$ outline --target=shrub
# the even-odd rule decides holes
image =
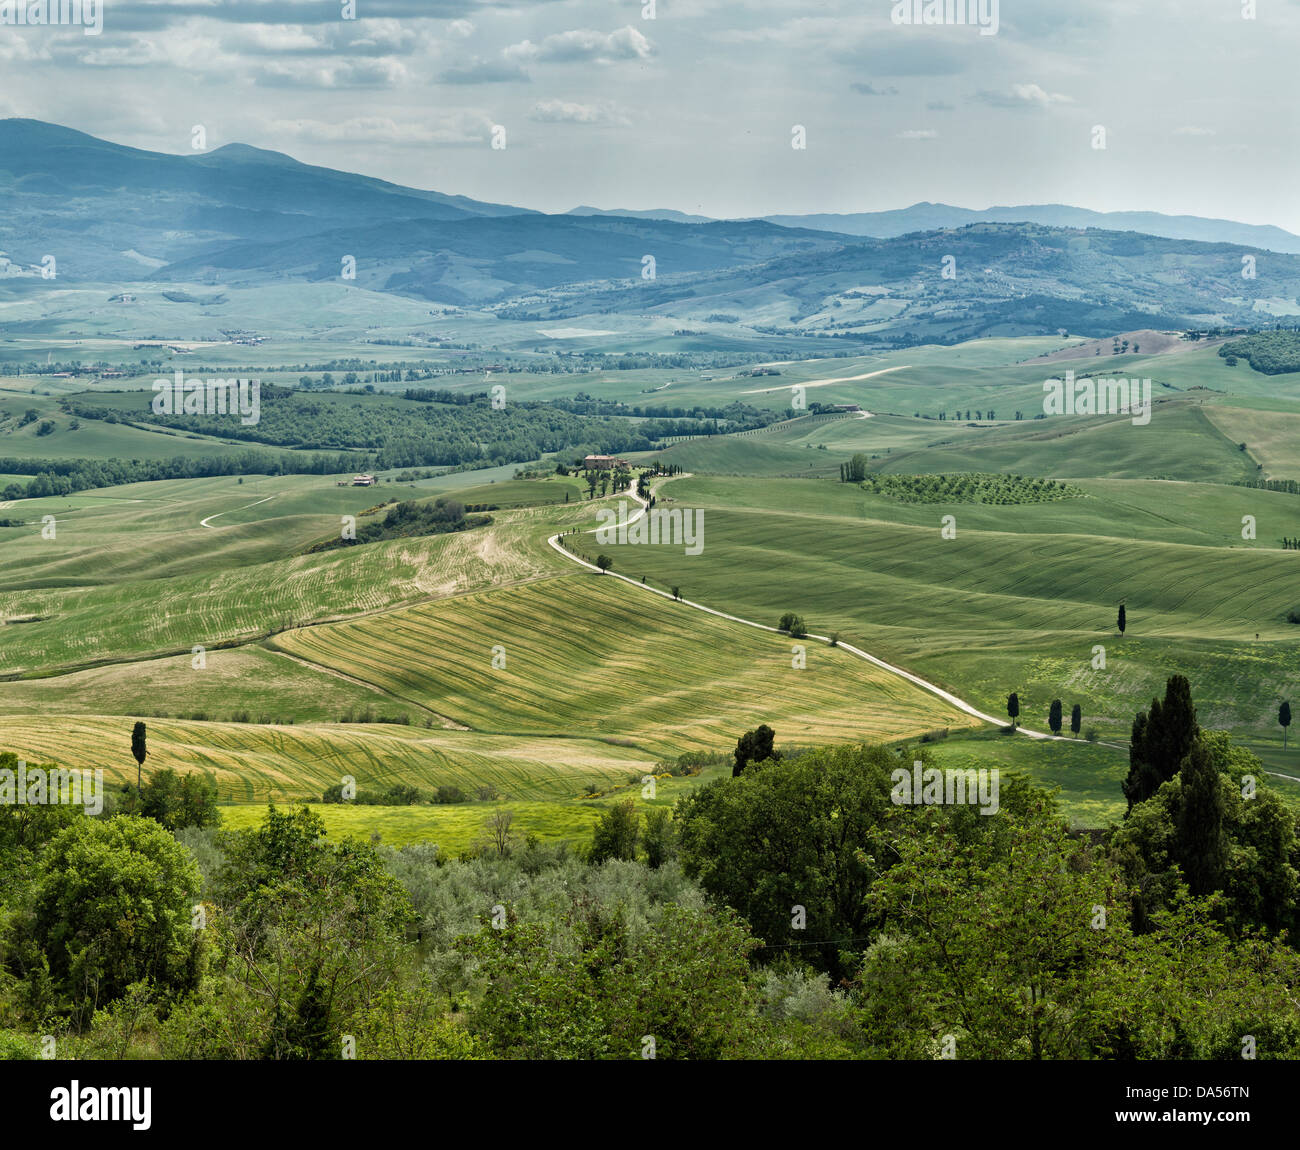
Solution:
[[[779,620],[778,629],[797,638],[806,636],[807,632],[803,618],[793,612],[786,612]]]

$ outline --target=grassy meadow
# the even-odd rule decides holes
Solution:
[[[1202,724],[1230,729],[1257,751],[1283,791],[1300,800],[1300,754],[1282,747],[1276,709],[1300,679],[1299,556],[1280,542],[1300,535],[1300,497],[1241,486],[1254,479],[1300,477],[1300,410],[1280,378],[1226,366],[1211,347],[1188,344],[1162,354],[1043,359],[1078,340],[1042,337],[775,364],[781,376],[752,377],[746,368],[509,374],[512,398],[545,400],[584,391],[653,408],[737,402],[784,411],[797,384],[816,402],[860,404],[871,415],[801,416],[748,434],[691,438],[643,455],[688,473],[659,484],[660,505],[704,510],[704,553],[667,546],[597,546],[590,535],[575,537],[579,554],[609,553],[618,574],[771,627],[786,610],[999,716],[1014,689],[1024,723],[1043,730],[1051,699],[1079,705],[1097,741],[1041,742],[1002,735],[902,679],[815,640],[796,669],[791,639],[720,619],[579,568],[545,543],[555,532],[588,531],[618,496],[592,502],[580,477],[513,478],[520,465],[342,487],[337,476],[249,476],[160,481],[16,502],[3,513],[23,523],[0,530],[0,746],[31,760],[103,768],[115,782],[134,778],[129,724],[144,717],[150,730],[150,765],[208,772],[232,827],[256,819],[265,800],[311,800],[349,774],[362,786],[489,787],[505,798],[439,807],[319,807],[330,829],[467,849],[496,804],[508,804],[522,830],[547,838],[583,838],[599,807],[660,761],[688,751],[730,751],[739,733],[767,721],[782,745],[909,740],[947,728],[933,748],[941,765],[1003,765],[1053,787],[1078,825],[1101,825],[1123,813],[1119,788],[1130,722],[1174,672],[1189,675]],[[148,459],[237,448],[208,438],[84,420],[78,429],[26,381],[0,385],[0,456]],[[351,516],[364,525],[390,501],[440,496],[497,508],[487,528],[308,554]],[[1152,377],[1157,402],[1148,427],[1119,416],[1040,418],[1044,380],[1064,372]],[[909,501],[907,477],[991,472],[1070,481],[1069,497],[1039,502]],[[890,484],[877,493],[839,481],[840,465],[858,452]],[[56,424],[46,436],[18,423],[30,407]],[[483,391],[484,376],[464,374],[432,386]],[[235,365],[261,350],[241,347],[210,359]],[[699,782],[671,779],[659,800]]]

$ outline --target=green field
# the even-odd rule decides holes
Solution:
[[[263,803],[268,799],[312,799],[350,775],[362,789],[384,789],[401,782],[427,789],[456,784],[471,795],[479,785],[491,785],[504,795],[530,800],[578,798],[590,785],[603,790],[645,773],[656,759],[615,739],[522,737],[382,724],[310,724],[286,726],[149,719],[149,768],[202,769],[214,779],[221,802]],[[56,762],[73,770],[103,769],[109,782],[134,781],[136,766],[129,753],[131,722],[127,716],[0,716],[0,744],[30,762]]]
[[[790,640],[712,618],[599,575],[582,573],[462,597],[351,622],[277,635],[272,645],[311,663],[375,684],[393,698],[422,704],[480,731],[591,737],[612,734],[664,757],[687,750],[728,749],[738,733],[767,720],[786,739],[803,744],[881,739],[974,722],[936,697],[825,644],[807,644],[806,667],[795,670]],[[493,667],[495,648],[506,665]]]
[[[0,634],[0,675],[42,674],[257,640],[278,630],[534,577],[554,568],[544,537],[562,524],[589,520],[591,512],[579,506],[502,511],[493,528],[302,555],[306,545],[338,534],[343,510],[357,515],[402,490],[336,488],[331,478],[292,476],[239,483],[233,478],[143,484],[57,499],[21,501],[26,527],[0,529],[0,540],[13,560],[0,584],[0,619],[36,621],[7,625]],[[56,540],[42,539],[40,525],[46,513],[56,517]]]
[[[679,505],[703,507],[706,526],[703,554],[686,557],[679,548],[612,546],[616,570],[645,573],[656,587],[679,585],[686,598],[771,625],[787,610],[799,611],[816,633],[830,632],[944,686],[993,714],[1001,714],[1008,692],[1018,691],[1026,722],[1042,724],[1052,698],[1082,705],[1086,722],[1107,737],[1126,737],[1133,713],[1147,704],[1170,673],[1188,673],[1205,724],[1257,735],[1272,730],[1277,703],[1300,677],[1300,635],[1285,616],[1299,601],[1300,553],[1282,550],[1266,537],[1293,533],[1300,522],[1299,497],[1217,485],[1083,481],[1087,499],[1017,506],[904,504],[831,481],[683,478],[664,485]],[[1242,514],[1256,514],[1261,538],[1249,543],[1240,539]],[[1120,599],[1126,602],[1129,626],[1122,638],[1114,627]],[[940,520],[955,517],[957,537],[943,539]],[[1106,669],[1092,667],[1098,644],[1106,649]]]
[[[594,527],[596,509],[581,478],[551,475],[515,480],[518,464],[352,488],[348,476],[242,476],[151,482],[15,503],[3,513],[24,523],[0,532],[0,747],[130,779],[129,723],[149,722],[152,765],[210,771],[224,803],[313,798],[350,773],[361,785],[494,786],[543,837],[581,836],[595,815],[583,792],[627,786],[632,775],[688,750],[730,750],[740,732],[767,721],[785,745],[910,739],[947,727],[935,753],[956,765],[999,764],[1060,788],[1066,813],[1083,826],[1120,815],[1124,753],[1110,746],[1003,737],[928,693],[843,651],[809,640],[806,669],[792,667],[792,639],[720,619],[579,568],[545,544],[550,534]],[[589,393],[655,408],[736,402],[784,411],[797,383],[818,403],[859,403],[871,416],[806,415],[746,434],[692,438],[644,455],[690,473],[659,484],[660,507],[703,509],[705,549],[597,544],[574,536],[578,553],[609,552],[619,575],[770,626],[792,609],[818,634],[832,633],[999,716],[1014,689],[1025,725],[1044,730],[1050,700],[1082,706],[1084,729],[1122,745],[1133,717],[1175,672],[1189,675],[1202,724],[1228,728],[1258,751],[1282,791],[1300,798],[1299,767],[1280,745],[1276,708],[1300,680],[1300,629],[1285,619],[1300,603],[1300,553],[1282,549],[1281,539],[1300,537],[1300,496],[1247,488],[1242,481],[1298,475],[1300,407],[1287,393],[1288,379],[1225,366],[1212,347],[1188,345],[1163,355],[1049,361],[1038,358],[1073,341],[1042,337],[776,364],[781,376],[750,377],[744,368],[507,375],[514,400]],[[84,420],[79,430],[27,381],[9,380],[0,392],[0,455],[148,459],[225,449],[211,440]],[[990,473],[1070,480],[1070,497],[1042,502],[916,502],[838,482],[840,465],[861,451],[871,472],[894,477]],[[439,496],[498,508],[484,529],[307,554],[353,516],[365,524],[388,501]],[[1070,366],[1080,373],[1150,375],[1158,402],[1147,427],[1121,416],[1040,418],[1043,381]],[[461,807],[323,808],[329,826],[469,846],[491,803]],[[51,435],[17,424],[29,407],[57,424]],[[483,391],[483,374],[420,385]],[[243,346],[222,351],[234,365],[261,351]],[[255,818],[255,807],[229,807],[229,819]],[[1129,627],[1121,638],[1114,619],[1123,600]]]

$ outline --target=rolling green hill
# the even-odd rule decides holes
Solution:
[[[681,586],[683,597],[773,626],[786,610],[798,611],[819,634],[839,630],[846,640],[932,680],[994,714],[1001,714],[1008,692],[1018,691],[1024,713],[1042,725],[1051,698],[1081,704],[1087,722],[1109,737],[1126,738],[1132,717],[1174,672],[1188,674],[1205,722],[1256,735],[1273,731],[1277,698],[1286,697],[1300,672],[1300,636],[1285,615],[1300,603],[1295,583],[1300,553],[1280,549],[1279,537],[1300,525],[1300,497],[1223,486],[1124,482],[1084,483],[1087,499],[1025,506],[903,504],[828,481],[683,479],[666,484],[677,505],[705,508],[703,554],[687,557],[679,547],[608,546],[618,571],[644,573],[657,587]],[[1242,541],[1242,514],[1257,516],[1259,539]],[[1119,601],[1126,602],[1129,627],[1122,639],[1114,628]],[[955,516],[957,537],[942,538],[944,515]],[[1106,647],[1106,670],[1092,668],[1098,645]]]

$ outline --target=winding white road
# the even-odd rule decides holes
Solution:
[[[840,649],[906,680],[947,702],[963,712],[991,724],[1001,727],[1006,725],[1003,720],[985,713],[948,691],[912,673],[891,664],[859,648],[842,641],[837,644]],[[630,577],[609,572],[604,572],[644,591],[670,600],[723,619],[776,634],[788,634],[778,628],[762,624],[752,620],[726,613],[692,601],[674,598],[670,593],[643,584]],[[567,551],[559,541],[561,537],[558,533],[548,539],[550,546],[571,561],[594,572],[600,569]],[[626,526],[634,523],[647,513],[648,501],[638,496],[633,488],[623,494],[640,504],[640,510],[626,521]],[[1032,739],[1067,741],[1075,740],[1018,726],[1017,731]],[[829,637],[810,633],[805,638],[831,643]],[[1107,743],[1102,745],[1123,749],[1128,749],[1122,745]],[[601,528],[592,528],[581,534],[593,534]]]
[[[212,529],[218,529],[209,521],[233,511],[240,510],[266,502],[275,497],[274,494],[238,508],[232,509],[211,515],[201,520],[200,521],[200,526]]]

